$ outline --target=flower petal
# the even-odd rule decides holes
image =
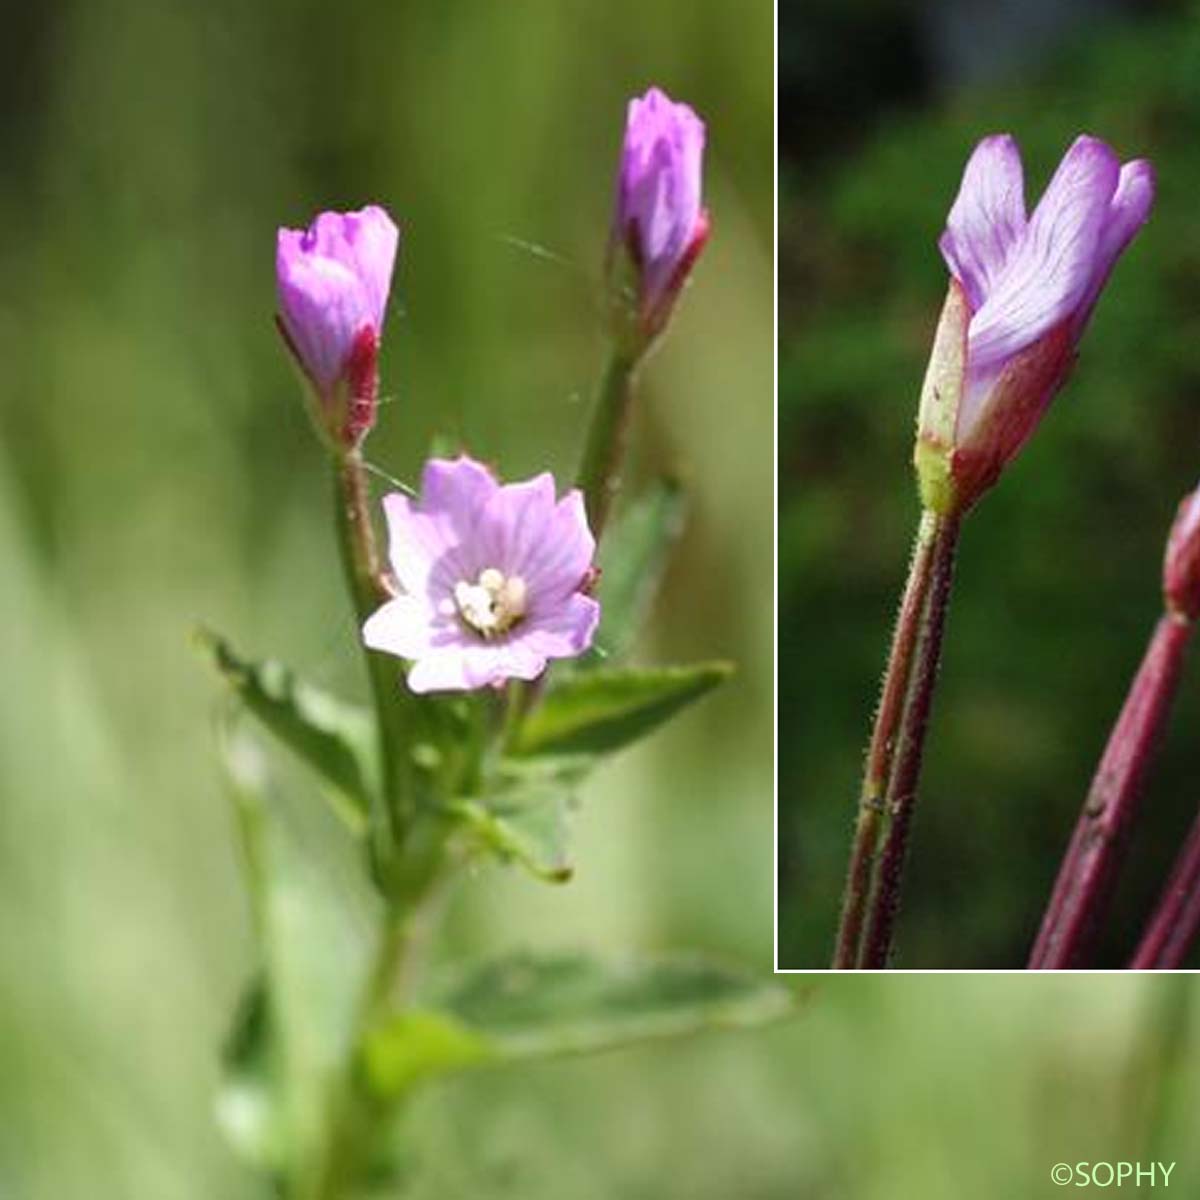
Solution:
[[[521,641],[544,659],[578,656],[590,647],[600,618],[600,604],[593,598],[576,593],[552,612],[534,619],[521,635]]]
[[[369,301],[360,281],[348,268],[332,260],[308,255],[296,249],[299,235],[280,229],[277,246],[277,282],[280,316],[304,368],[319,387],[327,388],[333,385],[342,373],[356,336],[371,319]]]
[[[405,595],[389,600],[367,619],[362,628],[363,641],[368,647],[405,658],[418,659],[431,652],[433,626],[428,605],[417,597]]]
[[[521,574],[525,564],[531,561],[544,541],[553,535],[553,521],[556,505],[554,478],[548,473],[543,473],[530,480],[502,487],[491,496],[481,512],[476,537],[481,557],[481,566],[496,567],[506,575]]]
[[[1119,257],[1148,218],[1155,196],[1155,175],[1152,165],[1147,160],[1134,160],[1122,166],[1117,187],[1110,203],[1108,214],[1100,239],[1092,281],[1077,318],[1077,329],[1082,330],[1090,316],[1098,297]]]
[[[959,192],[952,207],[939,246],[950,271],[962,283],[973,310],[980,309],[1007,264],[1026,227],[1023,172],[1019,149],[1011,135],[994,135],[981,140],[967,163]]]
[[[703,156],[706,126],[688,105],[674,102],[660,89],[651,87],[643,97],[630,100],[618,185],[616,225],[623,240],[635,229],[644,272],[644,300],[650,307],[670,282],[696,232],[701,212]]]
[[[1029,222],[1024,235],[994,287],[972,319],[969,337],[969,368],[976,378],[998,369],[1009,358],[1033,343],[1058,323],[1073,316],[1085,302],[1097,267],[1100,242],[1121,170],[1115,153],[1103,142],[1086,136],[1078,138],[1064,157]]]
[[[594,560],[595,540],[588,526],[582,493],[573,488],[555,507],[548,517],[543,536],[532,542],[521,562],[515,563],[512,569],[528,583],[534,614],[548,606],[556,605],[578,590]]]

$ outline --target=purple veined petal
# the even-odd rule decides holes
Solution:
[[[421,510],[444,521],[447,531],[461,540],[471,539],[476,529],[484,506],[500,489],[500,484],[484,465],[463,455],[454,460],[432,459],[424,467],[421,484]]]
[[[993,289],[972,320],[969,333],[969,371],[978,378],[997,371],[1002,364],[1078,311],[1088,294],[1097,264],[1100,241],[1121,170],[1115,153],[1101,141],[1084,135],[1076,140],[1065,155],[1028,224],[1026,232]]]
[[[577,656],[591,646],[600,619],[600,604],[591,597],[575,593],[555,610],[545,616],[532,619],[523,640],[531,649],[546,659]]]
[[[295,239],[284,236],[291,231],[280,231],[277,259],[277,279],[280,316],[305,369],[320,388],[329,388],[341,376],[357,334],[372,319],[367,296],[358,278],[346,267],[334,261],[293,252]]]
[[[384,324],[399,238],[398,228],[383,208],[373,205],[356,212],[345,214],[343,220],[343,234],[350,260],[368,296],[376,331],[381,332]]]
[[[1094,274],[1077,318],[1077,328],[1082,331],[1117,260],[1149,217],[1155,197],[1156,184],[1154,169],[1147,160],[1132,160],[1121,167],[1117,188],[1112,198],[1098,248]]]
[[[593,563],[595,555],[595,540],[587,526],[581,496],[573,491],[558,504],[552,521],[550,535],[536,546],[520,567],[520,572],[529,585],[533,602],[531,611],[535,614],[547,607],[553,607],[578,590]]]
[[[393,654],[403,658],[418,659],[435,649],[431,634],[433,626],[428,605],[421,598],[405,595],[395,597],[388,601],[367,619],[362,628],[363,642],[370,648]]]
[[[521,574],[545,540],[553,535],[553,519],[556,508],[555,483],[550,473],[543,473],[525,482],[506,485],[492,496],[482,510],[478,527],[477,540],[484,565],[495,567],[506,574]]]
[[[963,286],[973,310],[980,308],[1007,264],[1026,227],[1023,170],[1018,145],[1009,134],[986,137],[977,146],[966,166],[959,192],[952,207],[939,246],[949,269]]]

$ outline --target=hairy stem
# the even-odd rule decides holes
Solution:
[[[868,749],[833,964],[836,969],[850,969],[856,965],[864,915],[873,872],[883,804],[897,729],[905,700],[921,615],[929,585],[936,517],[926,510],[920,520],[882,687],[881,696]]]
[[[627,445],[634,390],[634,377],[637,360],[626,353],[614,349],[601,384],[595,405],[577,481],[583,493],[589,526],[598,544],[620,486],[620,471]]]
[[[1029,969],[1061,969],[1081,966],[1089,953],[1102,920],[1123,858],[1129,830],[1137,811],[1146,774],[1175,693],[1192,627],[1187,618],[1169,613],[1159,620],[1101,759],[1063,861],[1029,961]]]
[[[359,626],[392,595],[385,583],[370,513],[366,474],[359,450],[348,451],[337,463],[335,499],[336,524],[342,563]],[[400,845],[412,815],[411,772],[404,771],[407,745],[411,730],[411,704],[400,680],[397,660],[363,647],[376,715],[382,763],[385,814],[393,847]]]
[[[895,735],[895,745],[883,803],[872,884],[856,966],[868,969],[886,967],[891,949],[926,736],[939,664],[961,521],[959,515],[938,515],[932,519],[929,580],[918,622],[916,646],[910,670],[907,689]]]

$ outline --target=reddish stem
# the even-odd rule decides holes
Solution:
[[[850,969],[856,965],[863,920],[871,882],[886,787],[897,730],[907,690],[919,626],[929,585],[936,517],[927,511],[923,513],[912,555],[909,572],[897,620],[868,752],[833,964],[835,969]]]
[[[1157,908],[1129,965],[1130,969],[1176,970],[1181,967],[1191,946],[1200,932],[1200,815],[1198,815],[1174,866]]]
[[[1148,766],[1169,712],[1192,629],[1191,622],[1177,614],[1166,614],[1159,621],[1101,759],[1067,851],[1029,961],[1029,969],[1061,969],[1081,966],[1091,949],[1108,904],[1123,858],[1130,827],[1136,814]]]
[[[909,689],[900,721],[894,760],[884,800],[884,818],[876,871],[857,966],[866,969],[886,967],[890,955],[913,814],[915,809],[921,765],[939,664],[961,521],[958,515],[939,516],[933,535],[928,595],[919,625],[919,635]]]

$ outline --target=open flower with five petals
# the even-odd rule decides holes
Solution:
[[[541,674],[550,659],[578,656],[590,647],[599,618],[600,604],[582,591],[591,578],[595,543],[588,527],[580,492],[573,489],[557,500],[553,477],[545,473],[525,482],[501,485],[483,465],[465,456],[453,460],[432,459],[425,466],[418,500],[394,492],[384,499],[391,565],[402,591],[373,614],[363,626],[366,645],[412,661],[407,683],[414,692],[476,689],[512,678],[530,680]]]

